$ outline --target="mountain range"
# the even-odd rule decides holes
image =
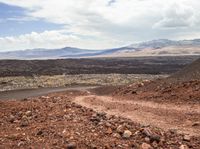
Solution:
[[[159,40],[155,40],[133,44],[126,46],[118,48],[109,49],[101,50],[95,50],[81,49],[72,47],[68,47],[57,49],[39,49],[23,50],[4,52],[0,52],[0,59],[55,59],[74,58],[78,58],[99,57],[127,57],[148,56],[167,56],[188,55],[200,55],[200,39],[188,40],[182,40],[176,41],[165,39],[157,39]]]

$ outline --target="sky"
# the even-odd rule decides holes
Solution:
[[[0,51],[7,51],[40,48],[47,48],[49,49],[67,47],[76,47],[86,49],[105,49],[112,48],[155,39],[169,39],[176,40],[200,38],[200,0],[0,0]]]

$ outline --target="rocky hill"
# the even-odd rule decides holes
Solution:
[[[181,70],[164,79],[160,79],[152,81],[147,80],[143,82],[139,82],[128,85],[120,88],[113,93],[114,95],[125,96],[131,98],[146,100],[150,101],[152,100],[154,101],[164,103],[162,102],[167,102],[171,103],[172,102],[179,103],[183,102],[184,103],[192,103],[199,104],[200,102],[200,91],[199,93],[200,87],[200,58],[198,59]]]

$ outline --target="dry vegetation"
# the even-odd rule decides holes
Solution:
[[[0,91],[10,90],[21,89],[33,88],[44,87],[62,87],[74,85],[123,85],[137,81],[146,80],[146,79],[151,80],[160,77],[165,77],[165,75],[155,75],[139,74],[141,75],[133,74],[81,74],[77,75],[65,75],[45,76],[40,76],[26,77],[22,76],[16,77],[1,77],[0,80]]]

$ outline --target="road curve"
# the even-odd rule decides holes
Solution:
[[[87,95],[89,96],[77,96],[74,101],[78,104],[79,104],[86,107],[94,109],[96,111],[101,111],[105,112],[110,115],[117,115],[123,117],[128,118],[134,121],[135,122],[140,123],[146,125],[151,125],[160,128],[165,129],[163,130],[175,129],[180,133],[191,134],[189,135],[195,136],[199,136],[200,132],[200,126],[192,126],[199,120],[200,114],[200,110],[199,105],[194,106],[186,105],[180,105],[178,106],[172,103],[173,104],[160,103],[160,104],[153,102],[140,101],[130,100],[127,101],[107,96]]]
[[[46,95],[50,93],[53,93],[66,91],[71,90],[86,91],[90,89],[98,87],[99,86],[74,86],[72,87],[63,87],[49,88],[45,88],[29,89],[13,90],[0,92],[0,100],[17,99],[21,99],[40,96]]]

